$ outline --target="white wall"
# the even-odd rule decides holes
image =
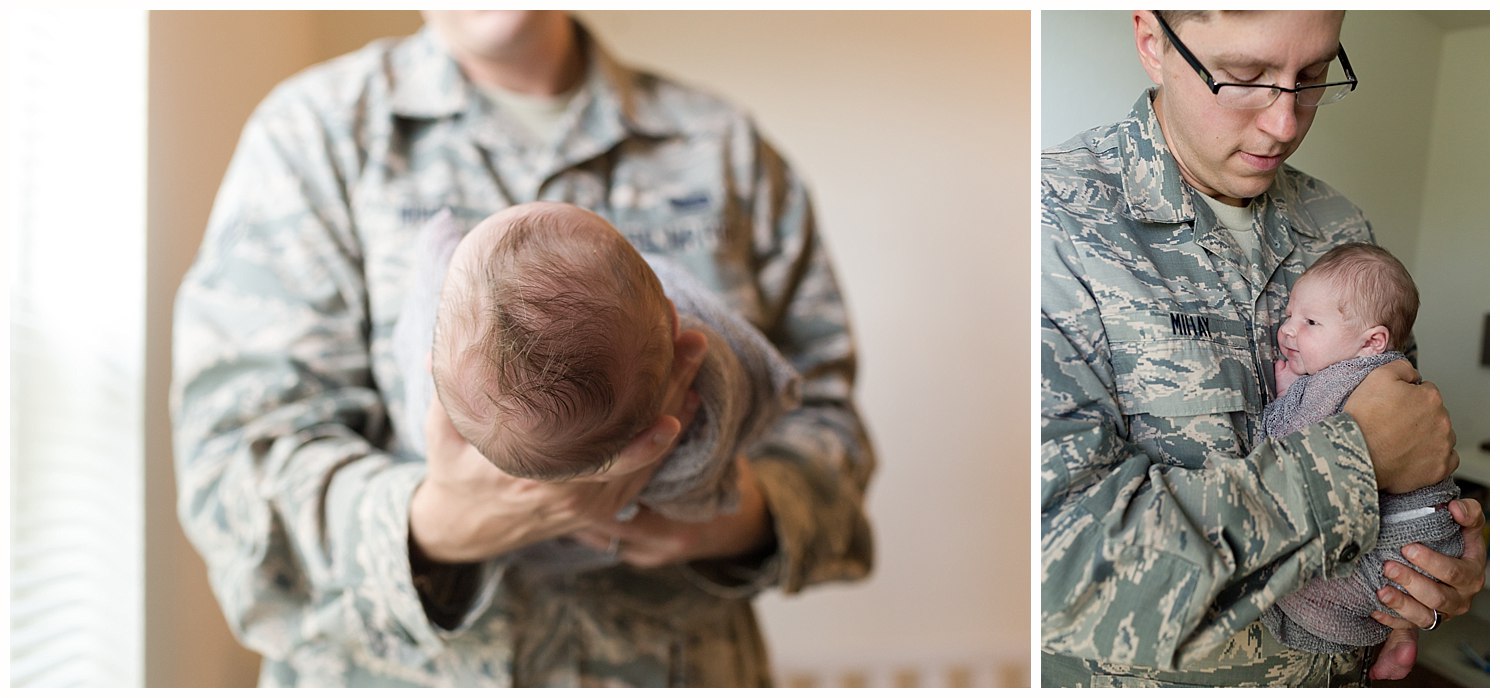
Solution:
[[[1420,364],[1425,377],[1440,386],[1454,421],[1464,472],[1473,473],[1489,459],[1478,451],[1478,442],[1489,438],[1489,371],[1478,366],[1483,331],[1482,316],[1489,311],[1489,264],[1490,252],[1489,101],[1490,59],[1488,26],[1449,32],[1443,37],[1427,169],[1413,275],[1423,297],[1416,330],[1421,346]]]
[[[1040,145],[1046,147],[1058,144],[1089,128],[1117,121],[1125,117],[1142,91],[1150,85],[1133,46],[1132,13],[1127,11],[1040,11]]]
[[[581,12],[583,18],[618,56],[716,92],[749,108],[770,138],[810,182],[821,225],[851,307],[861,351],[860,399],[882,463],[867,502],[876,528],[877,570],[868,583],[816,589],[792,600],[770,595],[761,602],[770,645],[779,670],[979,661],[1025,663],[1029,653],[1030,346],[1031,309],[1027,248],[1030,236],[1029,21],[1027,12],[941,13],[641,13]],[[170,569],[171,582],[152,579],[148,684],[211,685],[253,681],[253,669],[227,638],[198,561],[172,518],[170,454],[165,408],[170,300],[201,236],[211,199],[244,119],[276,79],[319,57],[417,26],[415,13],[321,13],[242,16],[160,13],[154,18],[152,116],[153,327],[151,353],[157,379],[147,381],[159,417],[154,423],[150,539],[155,542],[153,569]]]
[[[1488,217],[1488,26],[1446,31],[1434,23],[1431,11],[1350,11],[1346,16],[1341,37],[1360,85],[1343,103],[1320,109],[1311,132],[1289,163],[1330,183],[1363,208],[1373,223],[1377,240],[1404,261],[1417,281],[1423,300],[1416,327],[1423,375],[1442,387],[1466,462],[1478,463],[1477,441],[1488,438],[1488,371],[1478,367],[1482,314],[1488,310]],[[1061,142],[1083,129],[1121,119],[1149,83],[1134,51],[1130,11],[1043,12],[1041,26],[1041,140],[1044,147]]]

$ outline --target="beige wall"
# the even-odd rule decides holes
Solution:
[[[419,24],[415,13],[348,13],[349,22],[335,22],[345,13],[207,12],[159,12],[151,12],[148,125],[147,443],[147,495],[146,682],[148,686],[253,686],[259,662],[234,642],[207,585],[205,567],[187,542],[176,520],[167,396],[170,379],[170,332],[172,299],[201,239],[215,193],[247,116],[272,86],[299,69],[384,33],[399,33]],[[346,24],[358,30],[361,36],[337,36],[336,28]]]
[[[762,601],[771,650],[782,670],[958,663],[1026,665],[1029,649],[1030,338],[1030,281],[1029,19],[1027,13],[582,13],[582,17],[619,56],[719,93],[750,109],[771,139],[811,183],[822,227],[854,315],[862,356],[860,397],[882,461],[868,502],[877,532],[877,572],[869,582]],[[148,522],[148,685],[237,685],[253,681],[254,663],[232,643],[203,580],[202,566],[174,522],[165,404],[170,300],[201,236],[212,197],[245,117],[272,84],[302,65],[417,26],[416,13],[152,13],[150,407]]]

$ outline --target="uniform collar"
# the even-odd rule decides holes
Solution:
[[[1119,148],[1123,178],[1122,185],[1126,216],[1139,221],[1170,224],[1186,222],[1195,218],[1191,195],[1170,152],[1151,104],[1153,89],[1147,89],[1134,105],[1130,116],[1120,125]]]
[[[465,109],[469,101],[472,88],[453,59],[448,54],[431,26],[424,26],[419,32],[396,46],[392,51],[388,68],[391,72],[392,90],[392,112],[398,116],[413,119],[437,119],[457,115]]]
[[[1302,191],[1293,183],[1287,165],[1283,164],[1277,174],[1272,186],[1264,195],[1294,232],[1307,237],[1319,237],[1319,226],[1308,213],[1310,208],[1302,202]]]
[[[419,32],[400,44],[392,53],[390,69],[393,83],[392,110],[398,116],[414,119],[438,119],[468,114],[474,111],[480,100],[476,90],[463,74],[456,61],[450,56],[432,27],[424,26]],[[620,64],[591,35],[583,26],[575,21],[574,26],[587,57],[588,67],[582,92],[587,93],[588,103],[584,117],[596,133],[621,130],[648,136],[664,135],[674,131],[675,120],[649,107],[649,101],[637,99],[636,74]]]
[[[677,131],[679,127],[672,115],[655,108],[651,100],[641,98],[638,81],[642,79],[639,73],[624,66],[581,25],[575,22],[580,40],[586,48],[589,64],[589,72],[584,89],[591,93],[593,106],[597,111],[594,116],[601,120],[616,121],[633,134],[648,136],[665,136]]]
[[[1178,224],[1194,220],[1199,214],[1194,205],[1194,193],[1182,178],[1177,164],[1170,152],[1151,103],[1155,88],[1145,90],[1134,106],[1130,115],[1121,125],[1119,140],[1126,217],[1141,221],[1168,224]],[[1283,164],[1267,192],[1252,200],[1249,205],[1253,208],[1269,204],[1286,220],[1294,231],[1303,235],[1314,236],[1317,227],[1308,216],[1295,186],[1290,185],[1287,167]],[[1211,218],[1212,212],[1204,212]]]

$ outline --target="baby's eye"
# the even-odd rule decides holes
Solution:
[[[1318,324],[1316,320],[1310,318],[1306,320],[1306,324],[1310,326],[1315,326]]]

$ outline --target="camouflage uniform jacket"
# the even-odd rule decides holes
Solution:
[[[1075,682],[1098,685],[1207,684],[1336,684],[1362,680],[1362,656],[1321,656],[1289,650],[1277,644],[1256,619],[1278,599],[1317,575],[1348,574],[1353,561],[1374,544],[1378,527],[1375,481],[1363,435],[1348,414],[1336,415],[1285,438],[1253,445],[1262,409],[1274,396],[1275,333],[1295,280],[1316,258],[1338,243],[1371,240],[1370,225],[1358,209],[1322,182],[1284,165],[1267,192],[1252,201],[1261,263],[1255,265],[1182,178],[1164,140],[1146,92],[1125,121],[1089,131],[1042,153],[1040,258],[1042,683]]]
[[[539,144],[477,93],[427,28],[411,38],[383,41],[295,76],[272,92],[249,120],[220,190],[201,250],[179,293],[175,322],[174,412],[180,519],[209,568],[212,585],[236,637],[266,657],[260,681],[273,685],[755,685],[769,682],[766,654],[750,602],[756,591],[776,585],[791,593],[809,584],[864,577],[873,551],[863,500],[874,457],[851,398],[856,359],[842,301],[802,183],[741,113],[712,97],[616,64],[580,27],[588,58],[587,77],[556,140]],[[570,201],[605,216],[643,251],[672,256],[769,337],[805,378],[803,406],[778,422],[750,454],[773,517],[778,549],[759,566],[701,565],[642,570],[619,566],[595,572],[547,576],[497,562],[441,569],[428,599],[415,589],[408,547],[408,504],[425,464],[395,455],[390,415],[401,415],[405,391],[391,349],[391,331],[408,285],[414,234],[426,218],[447,207],[466,229],[506,205],[536,200]],[[450,622],[434,623],[440,609],[457,605]]]

